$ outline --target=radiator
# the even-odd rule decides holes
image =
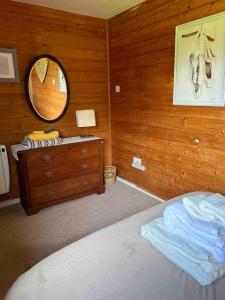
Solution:
[[[9,192],[10,183],[10,179],[9,166],[7,153],[6,148],[4,145],[0,145],[0,194],[4,194]]]

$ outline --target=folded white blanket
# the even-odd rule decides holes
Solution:
[[[163,221],[163,217],[156,219],[149,223],[142,226],[141,231],[141,235],[146,239],[151,242],[152,245],[163,254],[170,260],[189,274],[195,279],[203,286],[210,284],[217,279],[225,274],[225,266],[214,262],[210,262],[207,253],[202,249],[196,245],[186,242],[182,239],[170,233],[167,229]]]
[[[214,222],[223,226],[225,225],[225,197],[217,193],[209,196],[205,196],[204,194],[200,194],[187,197],[183,197],[183,199],[182,200],[186,210],[194,217],[198,218],[198,219],[210,222]]]

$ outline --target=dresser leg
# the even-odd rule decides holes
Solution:
[[[29,208],[25,209],[26,214],[29,216],[36,214],[39,212],[39,209],[32,208]]]
[[[28,216],[33,215],[39,212],[39,209],[35,208],[28,207],[27,208],[26,203],[23,197],[21,195],[20,202],[20,203],[23,208],[25,212]]]
[[[106,193],[105,192],[105,187],[103,186],[97,193],[98,195]]]

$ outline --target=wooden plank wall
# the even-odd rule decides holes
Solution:
[[[0,144],[7,144],[8,150],[11,144],[19,143],[27,133],[33,130],[40,130],[50,128],[58,128],[63,136],[70,136],[84,134],[84,130],[76,127],[75,122],[75,109],[96,109],[97,127],[90,130],[90,133],[97,135],[105,139],[105,163],[110,163],[109,105],[108,100],[108,68],[107,45],[107,21],[102,19],[89,17],[36,6],[2,0],[0,0],[0,48],[13,48],[17,49],[21,82],[18,84],[0,83]],[[59,121],[50,125],[38,120],[30,110],[26,101],[24,94],[24,77],[28,66],[35,57],[41,54],[49,54],[55,56],[63,65],[69,77],[71,92],[71,101],[68,110],[63,118]],[[18,197],[18,182],[16,174],[16,165],[10,154],[11,177],[12,181],[10,195],[10,197]]]
[[[150,0],[109,20],[109,50],[111,93],[112,143],[113,164],[118,165],[119,175],[160,196],[165,199],[187,192],[201,190],[219,192],[225,194],[225,108],[196,107],[186,106],[172,106],[175,33],[175,27],[180,24],[223,11],[225,10],[225,0]],[[131,167],[131,162],[134,155],[142,157],[146,170],[142,172]],[[113,87],[117,84],[121,86],[121,93],[115,93]],[[195,137],[200,139],[200,145],[193,144]]]

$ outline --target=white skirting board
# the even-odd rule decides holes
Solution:
[[[138,190],[143,193],[144,193],[157,200],[163,202],[164,202],[166,201],[161,198],[147,191],[142,188],[139,187],[133,183],[131,183],[131,182],[124,179],[118,176],[117,175],[117,180],[125,184],[129,185],[129,186]]]
[[[0,208],[1,208],[11,205],[15,204],[20,203],[20,199],[18,198],[14,198],[16,199],[12,199],[4,201],[0,203]]]

